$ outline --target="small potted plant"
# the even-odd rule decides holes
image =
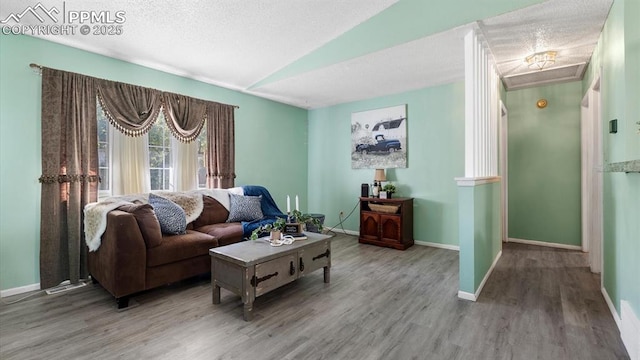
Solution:
[[[389,183],[385,185],[384,186],[382,190],[386,192],[387,194],[387,198],[392,198],[392,194],[396,192],[396,186],[390,183]]]
[[[260,234],[268,232],[270,233],[270,240],[280,240],[282,231],[286,223],[285,219],[278,217],[276,221],[271,224],[262,225],[255,229],[252,233],[250,237],[251,240],[257,240]]]
[[[313,217],[309,214],[304,214],[302,213],[298,210],[293,210],[291,214],[291,215],[295,220],[298,223],[306,225],[304,226],[312,225],[308,227],[312,227],[320,232],[322,231],[323,227],[321,221],[317,218]]]

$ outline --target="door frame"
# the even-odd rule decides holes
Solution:
[[[582,250],[589,253],[589,260],[591,271],[595,273],[601,273],[603,260],[603,163],[603,127],[601,115],[601,94],[600,90],[601,76],[597,74],[583,97],[581,104],[581,197],[582,203],[581,210]]]
[[[508,112],[504,103],[500,100],[500,111],[499,134],[499,154],[500,158],[499,163],[499,168],[501,179],[501,209],[502,225],[501,229],[502,235],[502,242],[508,242],[509,237],[508,234]]]

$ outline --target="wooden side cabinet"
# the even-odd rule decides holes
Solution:
[[[379,199],[380,198],[360,197],[360,231],[359,242],[362,243],[388,247],[404,250],[414,244],[413,231],[413,198]],[[391,207],[398,208],[392,212],[388,212]]]

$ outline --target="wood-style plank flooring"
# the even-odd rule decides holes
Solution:
[[[590,273],[585,255],[579,252],[509,243],[504,245],[503,254],[477,303],[458,299],[458,252],[419,246],[401,251],[359,244],[354,236],[338,235],[332,243],[333,264],[330,284],[324,284],[322,270],[256,299],[253,322],[242,321],[243,309],[240,298],[222,289],[221,305],[212,305],[210,281],[204,278],[190,280],[141,294],[132,299],[140,305],[118,312],[112,297],[98,285],[93,284],[59,295],[39,294],[13,305],[0,304],[0,359],[332,359],[628,359],[615,323],[599,290],[599,276]],[[8,302],[24,295],[1,299]]]

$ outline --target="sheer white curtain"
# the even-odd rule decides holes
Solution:
[[[112,195],[118,195],[140,193],[145,193],[150,191],[150,175],[148,145],[148,135],[132,137],[123,134],[114,128],[110,126],[110,142],[112,144]]]
[[[184,191],[197,189],[198,185],[197,175],[198,167],[197,159],[198,149],[198,141],[193,141],[186,143],[181,142],[174,137],[171,137],[171,144],[173,176],[172,182],[174,191]]]

